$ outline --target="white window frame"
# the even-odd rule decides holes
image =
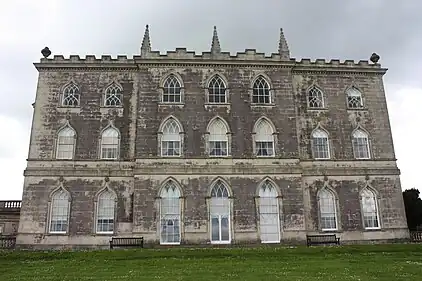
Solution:
[[[96,202],[95,229],[95,233],[98,234],[105,234],[109,235],[115,233],[116,223],[116,202],[117,198],[115,193],[107,187],[106,187],[97,194],[96,198]],[[104,196],[104,194],[108,194],[109,196],[108,200],[112,202],[113,212],[112,218],[113,222],[112,221],[113,230],[111,231],[103,231],[99,230],[99,223],[100,217],[105,217],[105,215],[100,216],[100,212],[102,196]],[[107,218],[110,219],[110,216]],[[106,207],[110,207],[110,204],[109,206]]]
[[[263,118],[260,119],[256,121],[254,128],[254,134],[252,140],[253,140],[254,154],[257,157],[261,157],[266,158],[271,157],[275,157],[276,153],[275,152],[275,138],[274,133],[275,135],[274,129],[272,125],[267,119]],[[272,154],[270,155],[260,155],[258,154],[259,150],[258,143],[271,143],[271,145],[270,149],[272,150]],[[267,130],[263,130],[261,126],[266,126]]]
[[[307,91],[307,104],[309,109],[324,109],[325,107],[325,99],[323,91],[318,87],[314,85]],[[319,104],[321,106],[314,106],[315,104]]]
[[[357,129],[353,131],[352,136],[352,143],[354,158],[358,160],[360,160],[371,159],[371,155],[369,138],[369,134],[368,134],[364,131],[360,129]],[[366,141],[366,145],[365,145],[367,152],[367,157],[358,157],[359,149],[357,148],[362,146],[364,145],[359,145],[360,144],[355,142],[359,142],[359,138],[360,140],[365,139]],[[356,145],[358,145],[358,147],[357,147]]]
[[[314,130],[311,135],[311,139],[312,157],[316,160],[327,160],[331,159],[330,142],[329,136],[327,132],[324,130],[320,128],[318,128]],[[316,148],[318,147],[320,147],[315,145],[315,139],[326,139],[326,147],[327,157],[316,157]]]
[[[70,206],[71,198],[69,192],[64,189],[63,187],[59,187],[52,192],[50,196],[49,210],[48,233],[53,234],[67,234],[69,229],[70,213]],[[53,222],[53,217],[56,216],[55,211],[55,202],[56,200],[60,200],[63,205],[58,207],[63,209],[66,208],[65,214],[61,214],[61,217],[65,217],[66,219],[66,225],[65,230],[52,230]],[[58,199],[54,198],[58,195],[64,197]]]
[[[160,245],[180,245],[181,243],[182,226],[183,226],[182,218],[182,214],[181,209],[182,211],[181,192],[179,186],[172,180],[167,180],[163,186],[160,195],[160,210],[159,229]],[[178,222],[178,241],[172,241],[170,242],[163,239],[163,220],[174,220],[175,218]],[[171,205],[173,206],[168,206],[169,209],[173,208],[172,212],[165,212],[164,210],[166,205],[164,200],[171,200],[177,206]]]
[[[56,153],[55,158],[59,160],[70,160],[74,159],[76,143],[76,131],[71,127],[67,125],[59,129],[59,130],[57,134],[56,147]],[[60,157],[61,154],[62,156],[61,149],[65,147],[71,147],[71,151],[70,149],[65,152],[70,153],[71,153],[71,157]],[[66,141],[70,143],[61,143],[63,138],[65,138],[65,142]],[[62,135],[66,133],[70,133],[69,134],[64,136]]]
[[[120,151],[120,133],[118,129],[113,126],[108,126],[108,127],[104,129],[101,133],[100,144],[100,159],[105,160],[115,160],[119,159]],[[114,157],[103,157],[103,153],[105,148],[112,149],[116,149],[116,153],[115,153]],[[112,132],[116,134],[117,135],[105,136],[107,132]],[[112,139],[112,141],[105,143],[104,141],[106,136],[107,139]]]
[[[361,209],[362,217],[362,224],[364,229],[367,230],[377,230],[381,229],[381,223],[380,218],[379,205],[377,195],[371,188],[366,187],[361,190],[361,191],[359,195]],[[367,227],[365,224],[365,213],[369,213],[370,212],[365,212],[365,208],[364,203],[363,196],[365,192],[370,193],[373,200],[373,202],[375,206],[375,212],[373,212],[375,215],[376,220],[378,225],[375,227]]]
[[[252,85],[251,102],[252,104],[257,105],[271,105],[274,103],[273,90],[270,83],[269,82],[263,75],[258,75],[253,81]],[[261,91],[268,91],[268,102],[259,102],[260,97],[264,97],[264,100],[266,96],[259,92]],[[255,103],[254,99],[256,96],[258,100]]]
[[[364,108],[364,104],[363,95],[362,93],[357,87],[353,86],[346,90],[346,96],[347,108],[350,109],[360,109]],[[348,100],[351,99],[355,99],[355,101],[357,97],[359,99],[357,102],[357,106],[351,106],[353,103]]]
[[[181,157],[183,154],[182,148],[183,148],[182,144],[183,136],[182,138],[183,132],[183,130],[179,122],[173,117],[168,117],[163,123],[160,130],[159,135],[158,133],[160,148],[159,146],[161,158],[162,157]],[[166,145],[170,142],[178,142],[178,148],[177,148],[179,153],[175,155],[165,155],[164,153],[164,149]],[[175,127],[176,131],[172,133],[166,132],[167,128],[171,125],[174,129]]]
[[[66,107],[80,107],[80,97],[81,97],[79,88],[75,83],[71,82],[66,85],[63,89],[61,97],[61,106]],[[69,99],[70,103],[66,104],[66,100],[67,102]],[[76,100],[76,105],[75,103]]]
[[[325,187],[319,191],[318,196],[318,208],[320,220],[320,225],[321,231],[338,231],[338,227],[337,208],[337,200],[335,195],[332,191]],[[323,222],[324,214],[327,214],[331,215],[326,217],[334,217],[335,223],[335,224],[334,228],[325,228]],[[324,207],[323,204],[324,200],[329,200],[333,201],[331,202],[333,210],[330,211],[332,212],[323,212]],[[323,198],[324,193],[330,196],[330,198]],[[329,208],[331,206],[329,206],[325,208]]]
[[[212,104],[227,104],[229,103],[228,98],[228,92],[226,83],[223,78],[220,75],[216,74],[211,77],[212,78],[208,81],[207,88],[207,103]],[[213,91],[224,91],[224,100],[223,102],[219,101],[211,101],[210,97],[211,95],[216,96],[223,96],[221,95],[215,95],[214,93],[210,93]]]
[[[105,90],[104,92],[103,105],[105,107],[122,107],[123,105],[123,90],[121,86],[114,82],[108,86]],[[111,103],[112,104],[107,104],[107,103],[110,99]]]
[[[161,103],[168,104],[180,104],[184,102],[183,99],[183,85],[180,78],[176,75],[173,73],[168,74],[162,83]],[[170,96],[179,97],[179,101],[169,101],[171,100],[165,101],[165,95]],[[178,90],[178,95],[177,93]]]
[[[220,179],[218,179],[212,184],[210,201],[209,222],[209,230],[210,240],[211,244],[230,244],[232,241],[232,217],[231,219],[232,210],[229,187]],[[222,219],[227,217],[228,233],[228,240],[222,240]],[[218,218],[218,232],[219,240],[213,240],[213,219]],[[219,211],[219,209],[222,210],[224,211]]]
[[[280,215],[280,209],[277,190],[275,186],[272,182],[267,179],[260,185],[259,190],[259,219],[260,237],[261,243],[265,244],[276,243],[280,243],[281,238]],[[263,229],[263,223],[264,219],[262,218],[267,215],[272,216],[276,215],[276,226],[272,226],[277,228],[277,236],[278,236],[276,240],[264,240]],[[262,211],[264,204],[270,200],[270,204],[264,206],[271,206],[270,209],[275,209],[276,213],[272,212],[264,213]],[[270,189],[270,191],[267,190]]]
[[[228,157],[230,154],[230,149],[231,145],[230,138],[230,131],[228,125],[222,118],[218,117],[211,120],[208,125],[207,132],[207,139],[208,153],[209,157],[217,158],[220,157]],[[212,143],[219,143],[225,145],[225,149],[226,155],[216,155],[212,154],[213,148]],[[224,152],[224,148],[220,150]]]

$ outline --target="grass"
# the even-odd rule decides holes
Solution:
[[[218,249],[204,248],[198,249],[188,248],[86,251],[72,252],[68,251],[32,252],[17,251],[0,252],[0,281],[53,280],[167,280],[211,280],[215,281],[228,280],[264,280],[268,281],[277,280],[304,280],[308,281],[319,280],[338,280],[342,281],[355,280],[388,280],[401,281],[422,280],[422,245],[408,244],[396,244],[394,245],[363,245],[357,246],[298,248],[275,247]]]

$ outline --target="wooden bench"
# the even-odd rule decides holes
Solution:
[[[134,237],[128,238],[112,237],[110,241],[110,249],[112,249],[115,247],[138,247],[143,248],[144,240],[143,242],[143,237]]]
[[[16,237],[14,236],[0,236],[0,249],[14,249],[16,244]]]
[[[335,234],[328,234],[324,235],[307,235],[307,245],[308,247],[312,245],[332,244],[340,245],[340,238],[337,238]]]
[[[420,243],[422,242],[422,231],[411,231],[410,234],[410,238],[411,242],[415,242]]]

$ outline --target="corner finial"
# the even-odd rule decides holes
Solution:
[[[281,29],[280,27],[280,31],[279,48],[279,52],[281,59],[286,60],[286,59],[289,60],[290,58],[290,53],[286,38],[285,38],[282,27]]]
[[[221,49],[216,26],[214,26],[212,42],[211,49],[211,53],[213,54],[217,54],[221,52]]]
[[[141,47],[141,57],[143,57],[149,53],[151,52],[151,45],[149,31],[149,25],[146,25],[145,31]]]

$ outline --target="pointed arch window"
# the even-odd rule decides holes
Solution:
[[[123,99],[122,91],[121,87],[114,83],[106,87],[104,101],[104,106],[111,107],[123,106],[122,105],[122,97]]]
[[[370,159],[370,155],[369,140],[368,134],[363,131],[363,130],[358,129],[353,132],[352,137],[352,142],[354,155],[355,159]]]
[[[270,90],[270,86],[266,79],[262,76],[259,76],[254,82],[252,92],[252,103],[263,104],[268,104],[272,103],[272,100]]]
[[[62,106],[75,107],[79,106],[80,104],[80,92],[78,86],[73,83],[69,83],[63,90],[62,99]]]
[[[363,108],[363,101],[362,94],[356,87],[352,87],[348,89],[347,89],[346,93],[347,97],[347,104],[348,108],[355,109]]]
[[[330,159],[329,142],[328,134],[324,131],[320,129],[317,129],[313,131],[312,136],[312,146],[313,158],[316,159]]]
[[[380,229],[378,204],[376,195],[373,191],[366,187],[362,190],[360,195],[361,205],[362,210],[363,224],[365,229]]]
[[[320,216],[321,229],[324,231],[337,230],[337,219],[336,200],[335,196],[329,189],[323,188],[325,189],[320,190],[318,197],[319,208]]]
[[[182,90],[181,84],[177,77],[175,75],[171,74],[165,80],[163,85],[163,89],[162,102],[167,103],[180,103],[182,102],[181,93],[181,88]]]
[[[229,138],[228,133],[229,131],[226,125],[220,118],[215,118],[217,119],[212,120],[209,126],[209,136],[208,140],[209,144],[209,156],[229,156]]]
[[[116,201],[115,195],[111,190],[106,189],[98,195],[97,210],[96,232],[99,233],[110,234],[114,232],[115,212],[115,199]]]
[[[266,180],[261,186],[259,190],[259,211],[260,233],[260,238],[262,243],[280,243],[280,230],[279,211],[279,207],[276,188],[274,186],[269,180]]]
[[[211,243],[231,243],[231,224],[230,220],[231,212],[231,205],[229,197],[229,192],[227,187],[221,180],[217,180],[213,186],[211,192],[210,217]]]
[[[160,194],[161,198],[160,218],[160,244],[180,244],[181,230],[180,228],[181,224],[181,216],[180,191],[176,184],[172,180],[168,180],[165,184],[162,189]]]
[[[60,188],[52,194],[51,201],[51,209],[49,229],[49,233],[66,233],[68,229],[69,211],[69,196],[67,192]]]
[[[67,126],[63,128],[58,132],[57,140],[57,144],[56,159],[73,159],[74,157],[75,146],[76,140],[76,133],[71,127]]]
[[[208,84],[208,102],[211,103],[227,103],[226,88],[226,86],[224,82],[220,76],[216,75],[211,78]]]
[[[112,127],[109,127],[102,132],[101,141],[101,158],[104,159],[117,159],[119,154],[119,134],[118,130]]]
[[[308,104],[309,108],[324,108],[324,95],[322,91],[318,88],[315,86],[313,86],[309,89],[308,94]]]
[[[181,145],[182,141],[181,132],[182,131],[177,121],[173,118],[168,118],[165,122],[162,128],[161,145],[161,156],[181,156]]]
[[[255,126],[254,132],[255,134],[254,138],[255,142],[255,152],[257,156],[273,156],[275,155],[274,146],[274,133],[273,129],[271,125],[268,121],[264,119],[259,119],[261,120],[258,120]]]

